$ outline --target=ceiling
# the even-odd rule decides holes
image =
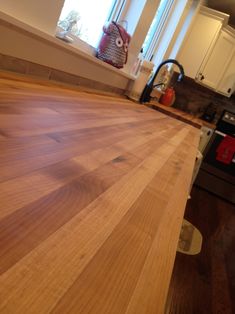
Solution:
[[[226,13],[230,15],[229,22],[229,24],[235,27],[235,0],[207,0],[207,6],[213,9]]]

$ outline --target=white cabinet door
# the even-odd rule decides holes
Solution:
[[[185,75],[194,79],[195,78],[202,63],[206,55],[210,49],[213,45],[218,35],[224,21],[225,17],[218,15],[213,15],[216,11],[206,8],[202,7],[202,8],[196,17],[193,23],[191,30],[187,36],[183,45],[180,51],[178,58],[179,62],[183,65],[185,71]]]
[[[205,126],[202,126],[201,130],[201,134],[200,139],[199,146],[198,150],[203,154],[204,151],[206,147],[209,142],[210,139],[213,134],[214,130]]]
[[[235,39],[231,35],[226,32],[222,30],[213,48],[207,58],[205,63],[199,71],[197,78],[201,84],[209,87],[216,90],[218,85],[221,80],[230,61],[232,57],[234,49]]]
[[[235,90],[235,49],[234,47],[233,54],[231,60],[228,65],[226,70],[218,86],[217,91],[222,94],[226,96],[230,97],[231,95]]]

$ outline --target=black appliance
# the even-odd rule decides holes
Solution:
[[[234,138],[235,140],[235,113],[230,112],[225,110],[221,116],[217,124],[215,131],[210,140],[204,152],[204,158],[196,180],[195,184],[225,199],[235,204],[235,151],[233,154],[229,163],[221,162],[218,158],[218,151],[221,145],[225,138],[229,139]],[[229,136],[230,138],[226,137]]]
[[[216,113],[216,108],[214,104],[212,103],[210,103],[205,109],[203,114],[200,118],[206,121],[211,122],[214,120]]]

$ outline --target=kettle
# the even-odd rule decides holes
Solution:
[[[169,106],[173,105],[173,104],[175,100],[175,91],[173,87],[170,87],[166,89],[165,92],[160,98],[159,102],[164,105]]]

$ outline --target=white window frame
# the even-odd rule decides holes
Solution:
[[[168,0],[168,1],[165,8],[163,13],[158,23],[154,32],[155,33],[145,54],[145,59],[150,60],[150,61],[153,59],[154,55],[156,52],[159,42],[161,39],[161,34],[164,28],[167,23],[167,19],[169,16],[173,6],[174,2],[174,0]]]
[[[113,9],[111,9],[110,15],[108,19],[110,21],[114,21],[118,22],[119,21],[121,16],[122,16],[123,11],[124,11],[126,6],[130,0],[116,0],[116,4],[115,2]]]

